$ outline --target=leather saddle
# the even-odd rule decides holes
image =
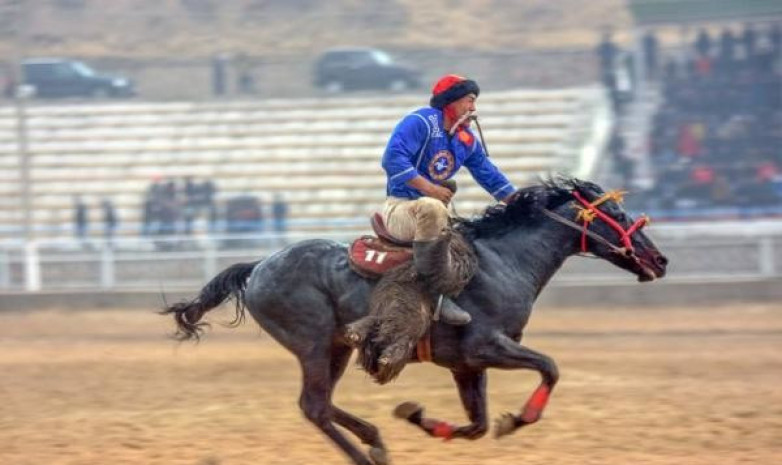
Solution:
[[[400,239],[394,236],[387,230],[381,214],[376,212],[370,220],[375,236],[366,235],[360,237],[353,241],[349,248],[349,264],[354,271],[367,278],[378,279],[386,272],[412,259],[413,255],[412,242]]]
[[[403,240],[393,236],[387,229],[380,213],[376,212],[369,219],[376,236],[362,236],[355,240],[349,248],[349,264],[354,271],[367,278],[378,279],[386,272],[412,259],[413,255],[412,246],[412,241]],[[456,180],[449,179],[439,183],[456,194],[457,190]]]

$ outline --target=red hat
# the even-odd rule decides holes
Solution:
[[[457,75],[446,75],[437,81],[432,90],[432,96],[430,100],[430,106],[440,109],[457,100],[467,95],[472,94],[479,95],[480,91],[478,84],[474,81]]]

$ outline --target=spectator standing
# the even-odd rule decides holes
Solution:
[[[774,55],[778,60],[782,54],[782,28],[779,23],[778,23],[773,26],[769,32],[769,40],[771,44]]]
[[[281,241],[284,242],[284,235],[287,229],[287,224],[288,206],[280,193],[276,193],[273,198],[272,209],[273,227],[276,234]]]
[[[723,69],[729,72],[733,72],[733,64],[735,53],[736,39],[731,30],[726,28],[722,32],[720,38],[720,60],[723,64]]]
[[[115,207],[112,201],[108,199],[103,199],[102,206],[104,229],[104,238],[106,241],[107,245],[111,246],[113,242],[114,237],[118,223],[118,219]]]
[[[251,95],[256,93],[255,85],[255,79],[252,72],[252,63],[249,57],[244,53],[240,53],[235,58],[234,63],[236,75],[236,87],[239,94],[244,95]]]
[[[154,177],[145,194],[143,205],[143,221],[141,234],[144,236],[159,234],[161,226],[163,187],[160,177]]]
[[[76,238],[84,242],[86,239],[88,228],[88,210],[86,205],[80,196],[77,195],[74,199],[74,225]]]
[[[617,72],[618,64],[618,58],[620,51],[618,47],[613,43],[610,32],[605,32],[600,43],[597,47],[596,52],[598,56],[601,76],[602,81],[610,99],[615,113],[621,113],[621,105],[619,76]],[[626,73],[621,76],[628,78],[622,81],[622,85],[629,85],[629,74]]]
[[[744,28],[741,39],[747,57],[750,58],[754,56],[756,47],[757,39],[757,35],[752,25],[748,23]]]
[[[708,32],[704,29],[700,29],[697,37],[695,43],[695,48],[698,56],[709,56],[711,51],[712,41],[710,36]]]
[[[646,69],[646,78],[652,80],[656,79],[658,70],[658,63],[659,43],[655,33],[650,29],[643,37],[644,62]]]
[[[171,179],[163,184],[161,200],[160,219],[161,224],[160,231],[163,235],[173,235],[177,233],[177,223],[181,215],[180,197],[175,180]]]
[[[184,202],[182,216],[183,214],[184,227],[183,231],[185,235],[192,235],[193,223],[198,212],[201,202],[199,189],[197,184],[193,180],[191,176],[186,176],[184,182]]]
[[[611,33],[609,32],[604,32],[601,42],[597,45],[596,53],[598,56],[601,75],[602,80],[607,89],[612,92],[615,90],[616,83],[615,68],[615,59],[619,52],[618,47],[613,43]]]
[[[218,217],[217,207],[215,201],[216,187],[213,181],[208,179],[201,184],[201,197],[203,204],[202,204],[207,210],[209,229],[210,232],[214,232],[216,229]]]
[[[214,56],[212,60],[212,86],[213,96],[224,96],[226,93],[226,66],[228,59],[227,54],[221,53]]]
[[[142,207],[142,222],[140,234],[143,236],[148,236],[151,232],[151,228],[153,217],[153,204],[152,197],[147,193],[146,193],[143,200]]]

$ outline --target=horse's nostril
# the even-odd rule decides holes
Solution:
[[[667,266],[668,262],[668,260],[665,256],[661,255],[660,255],[656,257],[656,261],[658,265],[663,266]]]

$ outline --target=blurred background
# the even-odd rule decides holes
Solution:
[[[403,114],[427,103],[432,83],[446,72],[475,78],[483,88],[479,108],[489,155],[521,187],[551,173],[564,173],[629,191],[628,208],[651,215],[653,235],[672,259],[670,282],[756,281],[766,283],[782,275],[782,153],[781,4],[776,1],[693,0],[678,2],[644,0],[552,1],[373,1],[173,0],[161,1],[22,0],[0,1],[0,289],[11,292],[193,289],[224,266],[243,258],[264,256],[293,241],[313,236],[346,241],[369,231],[368,217],[383,203],[385,177],[378,163],[391,128]],[[608,268],[574,260],[556,282],[612,282],[625,278]],[[492,200],[462,172],[455,205],[461,216],[481,211]]]
[[[481,85],[478,113],[491,159],[520,187],[557,172],[627,191],[626,208],[651,215],[650,234],[670,260],[668,277],[646,285],[598,260],[570,259],[541,295],[523,342],[555,358],[563,374],[543,422],[504,440],[434,442],[389,415],[395,404],[413,399],[425,403],[433,416],[462,424],[465,416],[448,372],[432,364],[411,365],[393,386],[373,386],[361,370],[349,370],[335,397],[340,406],[379,426],[396,463],[507,464],[773,464],[782,456],[782,311],[782,1],[773,0],[0,0],[0,372],[0,463],[66,465],[120,464],[175,465],[348,463],[303,417],[298,408],[300,369],[289,353],[250,322],[235,330],[213,327],[200,346],[178,348],[166,337],[174,322],[155,313],[164,303],[190,297],[228,264],[258,260],[302,238],[326,237],[345,243],[370,232],[369,217],[383,205],[386,179],[379,162],[392,127],[405,113],[427,104],[434,81],[447,72],[470,76]],[[489,417],[520,408],[539,381],[537,373],[491,370]],[[461,216],[476,215],[493,201],[462,169],[454,205]],[[233,310],[225,307],[212,321],[230,321]]]

